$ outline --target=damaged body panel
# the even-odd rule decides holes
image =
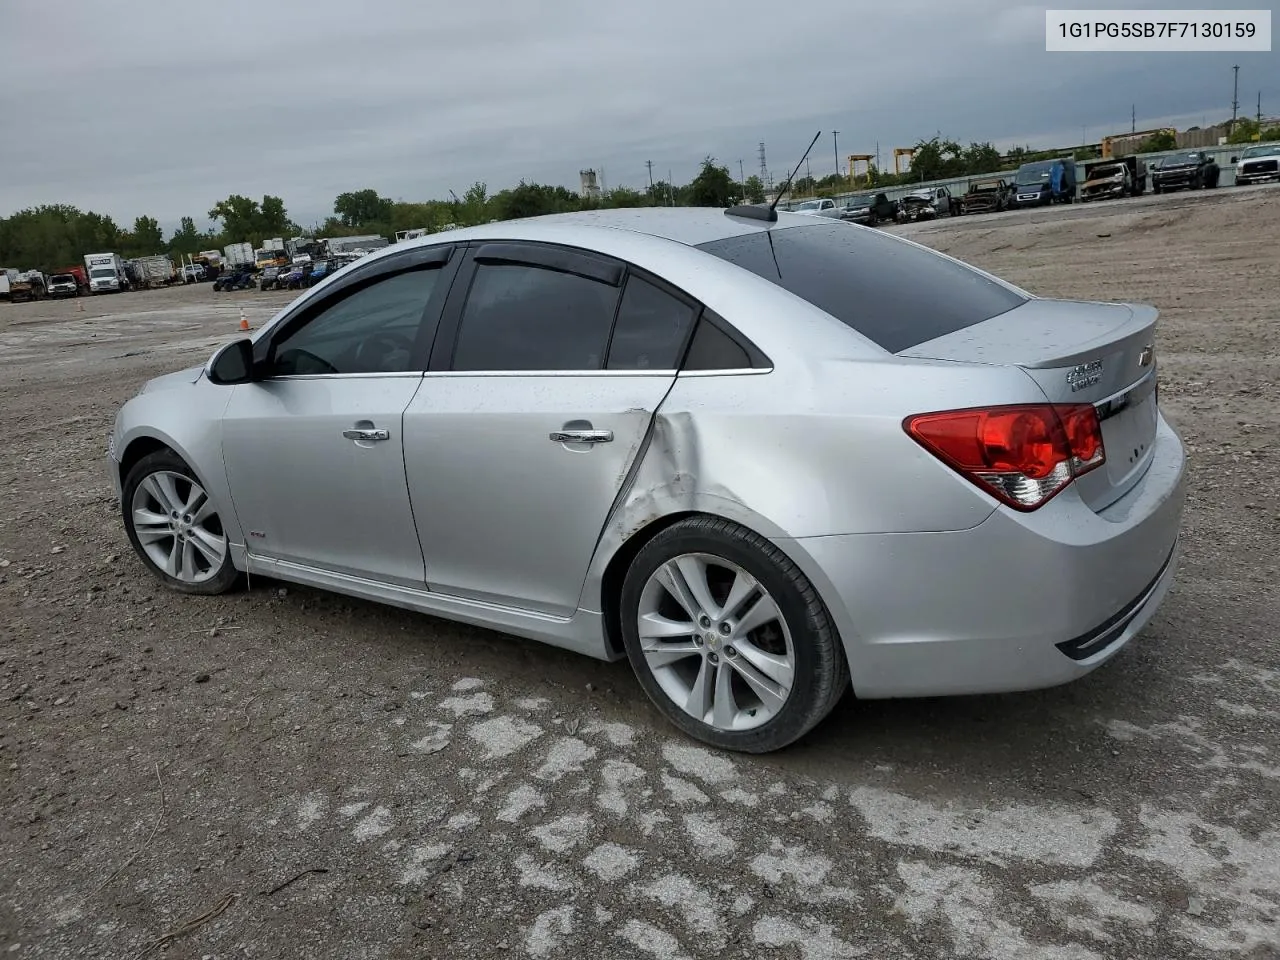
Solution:
[[[1003,178],[983,180],[972,182],[962,200],[963,212],[966,215],[1004,211],[1009,203],[1012,188]]]

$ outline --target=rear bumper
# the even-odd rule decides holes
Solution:
[[[973,529],[952,532],[814,537],[781,542],[818,588],[839,627],[858,696],[866,698],[992,693],[1051,687],[1081,677],[1115,655],[1149,622],[1173,581],[1179,556],[1179,533],[1185,497],[1185,455],[1179,437],[1161,417],[1150,467],[1135,487],[1109,508],[1095,514],[1070,487],[1042,509],[1026,515],[1002,507]]]

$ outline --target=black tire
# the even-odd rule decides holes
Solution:
[[[1152,185],[1152,193],[1157,195],[1162,193],[1162,187],[1157,183]]]
[[[662,713],[689,736],[716,747],[748,753],[765,753],[781,749],[806,734],[829,714],[850,687],[848,667],[839,636],[817,591],[787,555],[763,537],[732,522],[716,517],[695,517],[677,522],[659,533],[640,550],[627,571],[620,596],[621,631],[626,652],[642,688]],[[687,553],[707,553],[732,562],[754,577],[775,601],[791,635],[796,669],[790,694],[776,716],[757,727],[741,732],[719,730],[693,717],[672,701],[656,680],[644,658],[637,623],[641,594],[651,575],[666,561]]]
[[[146,552],[139,540],[131,514],[135,491],[148,477],[158,472],[165,471],[179,474],[194,482],[200,482],[188,465],[175,453],[166,449],[145,456],[131,468],[122,485],[121,510],[126,533],[135,552],[150,572],[169,588],[181,593],[196,595],[215,595],[224,593],[239,585],[241,575],[232,562],[230,548],[226,549],[221,565],[210,578],[196,582],[186,582],[170,575],[159,567]],[[220,513],[222,506],[215,504]]]

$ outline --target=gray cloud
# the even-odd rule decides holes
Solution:
[[[705,154],[755,171],[757,141],[766,140],[771,170],[780,180],[818,128],[827,132],[809,160],[814,173],[829,173],[836,164],[829,131],[839,129],[840,153],[890,151],[937,132],[958,139],[1054,146],[1127,129],[1133,103],[1141,125],[1229,116],[1231,63],[1241,63],[1241,99],[1250,107],[1259,85],[1275,84],[1277,54],[1046,54],[1042,8],[985,0],[960,4],[914,0],[877,5],[817,0],[790,6],[759,0],[653,0],[641,6],[562,0],[540,5],[478,0],[460,5],[384,0],[360,8],[346,0],[269,4],[228,0],[208,14],[196,7],[137,0],[126,7],[56,19],[57,44],[30,42],[35,33],[0,33],[0,116],[31,118],[0,137],[0,214],[35,203],[66,202],[109,213],[125,224],[145,212],[169,225],[185,214],[202,218],[215,201],[231,193],[282,195],[293,218],[307,224],[328,215],[335,193],[369,186],[398,199],[428,199],[484,180],[495,191],[524,178],[575,186],[581,166],[602,167],[608,184],[643,185],[649,159],[656,177],[688,180]],[[6,23],[47,21],[45,2],[6,0]],[[1275,113],[1280,89],[1262,89]]]

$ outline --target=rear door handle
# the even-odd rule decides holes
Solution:
[[[391,437],[389,431],[385,429],[373,428],[354,428],[345,430],[342,434],[344,438],[352,440],[363,441],[378,441],[387,440]]]
[[[613,438],[613,432],[609,430],[579,429],[571,429],[551,432],[549,436],[553,442],[566,443],[594,443],[611,442]]]

